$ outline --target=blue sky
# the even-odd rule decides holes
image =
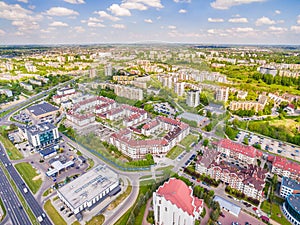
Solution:
[[[0,4],[0,44],[81,44],[104,43],[129,43],[151,41],[173,42],[207,44],[300,44],[300,0],[294,0],[2,0]]]

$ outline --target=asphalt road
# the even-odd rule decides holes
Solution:
[[[7,157],[5,153],[5,151],[1,143],[0,147],[1,155],[0,154],[0,159],[5,166],[12,179],[13,179],[16,185],[19,189],[27,203],[36,217],[37,218],[43,214],[44,214],[43,222],[39,222],[43,225],[52,225],[52,222],[51,222],[42,208],[36,200],[31,192],[16,170]],[[16,203],[16,205],[13,201],[12,206],[17,207],[21,204],[20,203]],[[25,194],[23,189],[26,187],[28,190],[27,194],[26,192]],[[11,189],[13,193],[14,191],[12,188],[8,182],[7,186],[8,184],[10,188]]]
[[[1,167],[0,170],[0,196],[4,205],[6,209],[7,214],[10,218],[11,221],[13,225],[31,225],[31,223],[18,198],[16,194],[10,184]],[[3,224],[7,224],[4,220]]]

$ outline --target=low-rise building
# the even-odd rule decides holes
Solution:
[[[113,171],[104,165],[98,165],[82,175],[57,190],[57,195],[67,206],[74,214],[77,214],[84,210],[90,210],[97,204],[101,202],[107,198],[112,196],[119,192],[120,190],[119,178],[118,174]]]
[[[27,112],[34,118],[36,119],[40,119],[45,117],[52,116],[54,117],[59,110],[60,109],[46,102],[42,102],[42,103],[31,106],[27,108]]]
[[[208,124],[210,122],[209,118],[208,118],[204,116],[200,116],[202,115],[186,112],[183,113],[176,117],[181,119],[182,119],[182,118],[187,120],[196,122],[198,127],[201,127]]]
[[[157,191],[153,193],[153,199],[154,219],[156,225],[178,225],[183,224],[190,225],[194,225],[196,220],[200,219],[200,215],[203,209],[203,200],[197,198],[193,196],[193,192],[192,188],[187,186],[184,182],[178,179],[172,178],[159,187]]]
[[[32,91],[33,89],[32,85],[24,82],[20,82],[20,86],[25,89],[29,91]]]
[[[283,211],[285,215],[288,219],[293,225],[300,225],[300,194],[290,194],[286,199],[286,200],[283,205]]]

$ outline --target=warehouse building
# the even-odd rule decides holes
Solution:
[[[49,116],[55,116],[56,114],[59,110],[60,109],[46,102],[43,102],[43,103],[31,106],[27,108],[28,113],[34,118],[36,119],[40,119]]]
[[[101,202],[106,198],[114,195],[120,191],[119,177],[117,173],[108,168],[104,165],[99,165],[86,173],[57,190],[58,197],[66,204],[75,215],[79,213],[84,210],[90,210],[97,204]]]

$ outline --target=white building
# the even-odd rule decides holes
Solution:
[[[218,88],[216,91],[215,95],[215,99],[218,101],[225,101],[225,103],[228,99],[229,94],[229,90],[228,86],[227,88],[225,88],[221,87],[223,88]]]
[[[282,180],[280,188],[280,196],[284,198],[286,198],[288,195],[296,193],[300,193],[300,182],[289,178],[287,177],[283,177]]]
[[[192,90],[188,91],[187,95],[186,104],[191,107],[195,107],[199,105],[200,103],[200,91],[198,90]]]
[[[184,92],[185,83],[183,82],[174,82],[174,92],[179,96],[183,96]]]
[[[192,188],[187,186],[183,181],[173,178],[172,178],[159,187],[157,191],[153,193],[153,204],[155,225],[180,225],[184,224],[187,225],[191,225],[195,224],[195,220],[199,219],[199,217],[203,209],[203,201],[193,196],[193,192]]]
[[[90,210],[95,205],[101,202],[105,199],[114,195],[120,191],[119,178],[118,174],[108,168],[104,165],[98,165],[84,174],[57,190],[58,197],[59,197],[75,215],[84,210]]]

